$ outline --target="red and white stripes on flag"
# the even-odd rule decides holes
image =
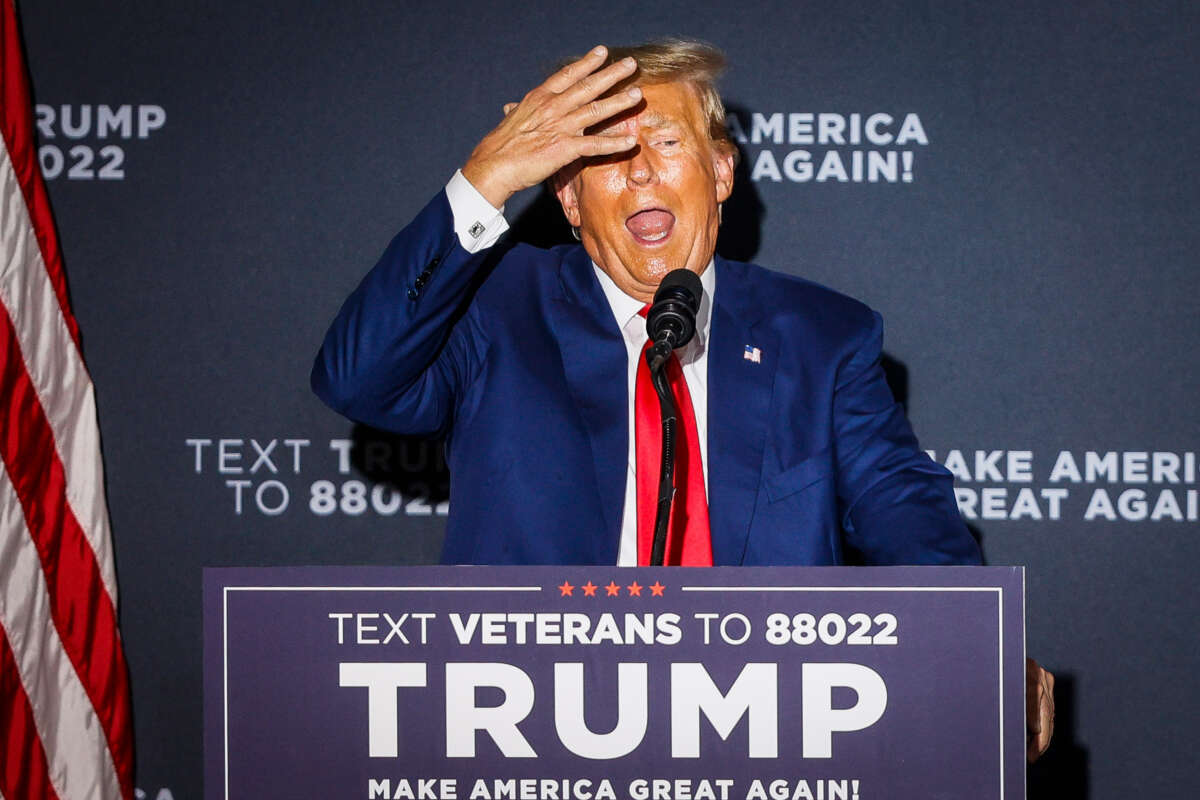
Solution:
[[[81,356],[77,325],[68,303],[63,268],[46,191],[38,168],[29,87],[12,0],[0,0],[0,118],[4,147],[0,154],[0,460],[4,464],[0,479],[0,798],[15,800],[133,799],[133,749],[129,692],[116,615],[117,594],[92,383]]]

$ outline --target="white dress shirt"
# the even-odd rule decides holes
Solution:
[[[628,430],[627,476],[617,566],[637,566],[637,494],[635,418],[636,375],[642,351],[648,339],[645,321],[639,313],[645,304],[623,293],[608,275],[593,262],[595,272],[625,342],[627,354],[627,408]],[[711,325],[711,311],[715,288],[715,269],[711,260],[700,276],[703,294],[696,321],[696,335],[677,355],[681,361],[695,416],[706,489],[708,484],[707,441],[707,346]],[[464,249],[473,254],[493,245],[508,228],[503,211],[492,206],[461,173],[457,171],[445,187],[453,218],[455,231]]]

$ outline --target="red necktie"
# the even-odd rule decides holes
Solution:
[[[698,431],[690,394],[678,359],[673,352],[664,367],[675,399],[680,424],[677,429],[676,458],[674,481],[676,492],[672,506],[664,557],[664,565],[713,566],[710,527]],[[644,566],[650,563],[657,507],[662,435],[660,407],[645,358],[645,351],[651,346],[648,340],[638,364],[635,393],[635,409],[638,531],[638,564]],[[647,305],[640,313],[644,317],[649,309]]]

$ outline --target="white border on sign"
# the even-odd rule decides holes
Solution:
[[[228,651],[228,596],[231,591],[289,592],[355,592],[374,591],[415,592],[419,591],[438,592],[541,592],[541,586],[351,586],[347,587],[263,586],[223,586],[222,591],[222,650],[223,672],[222,696],[223,712],[223,763],[225,800],[229,800]],[[999,714],[1000,798],[1004,799],[1004,662],[1003,587],[927,587],[775,586],[681,586],[679,591],[690,592],[975,592],[995,592],[998,605],[998,628]],[[1024,576],[1022,572],[1022,599],[1024,599]]]

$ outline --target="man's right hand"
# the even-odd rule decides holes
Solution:
[[[461,172],[490,204],[500,209],[515,192],[538,184],[578,158],[613,154],[631,149],[637,138],[621,133],[585,135],[584,130],[635,105],[641,100],[641,90],[635,87],[602,99],[597,99],[614,85],[634,72],[637,65],[631,57],[596,71],[606,58],[606,49],[602,46],[593,49],[583,58],[564,67],[528,93],[519,103],[506,105],[504,120],[478,144]]]

